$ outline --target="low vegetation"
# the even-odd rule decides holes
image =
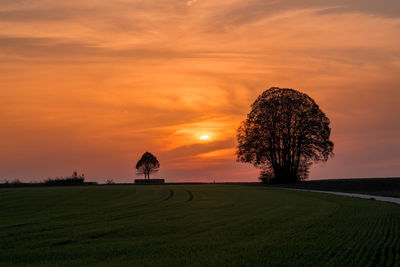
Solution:
[[[53,186],[62,186],[83,185],[91,185],[98,184],[95,182],[85,182],[85,178],[83,174],[79,176],[77,172],[73,172],[73,175],[69,177],[51,178],[49,178],[42,182],[21,182],[21,181],[17,179],[10,182],[7,180],[0,184],[0,188],[3,187],[22,187]]]
[[[23,265],[38,266],[42,265],[95,266],[191,266],[268,266],[272,265],[289,266],[321,265],[342,266],[390,266],[400,263],[400,206],[371,200],[364,200],[318,193],[302,192],[259,186],[218,185],[188,185],[136,186],[130,185],[18,188],[1,188],[0,193],[0,266]]]

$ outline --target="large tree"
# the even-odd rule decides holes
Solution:
[[[160,164],[156,157],[152,154],[148,152],[145,152],[137,163],[136,165],[137,173],[145,176],[145,179],[150,179],[150,174],[156,172],[157,172],[160,167]]]
[[[239,127],[237,135],[238,142],[237,155],[239,161],[250,163],[264,170],[260,173],[271,182],[287,183],[299,181],[308,177],[308,170],[313,162],[327,161],[333,154],[334,143],[330,140],[330,121],[314,100],[307,95],[296,90],[273,87],[263,92],[251,106],[251,112],[247,115],[247,119]]]

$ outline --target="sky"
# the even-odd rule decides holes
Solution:
[[[101,182],[111,179],[117,182],[131,182],[136,176],[134,166],[144,152],[149,151],[159,158],[161,169],[154,177],[164,178],[169,182],[192,181],[257,181],[259,170],[248,164],[238,163],[235,156],[236,130],[245,117],[257,96],[272,86],[297,89],[311,96],[331,120],[332,140],[335,144],[335,156],[327,162],[312,166],[310,179],[400,176],[400,2],[396,0],[307,0],[303,1],[287,0],[86,0],[55,1],[51,0],[1,0],[0,7],[0,180],[40,181],[50,177],[68,176],[75,170],[86,175],[87,180]],[[209,139],[199,138],[207,134]]]

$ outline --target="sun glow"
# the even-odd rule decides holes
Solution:
[[[209,140],[210,138],[210,136],[205,134],[205,135],[200,136],[200,140]]]

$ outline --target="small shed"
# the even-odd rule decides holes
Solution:
[[[136,179],[134,180],[135,184],[164,184],[165,182],[165,180],[163,179]]]

